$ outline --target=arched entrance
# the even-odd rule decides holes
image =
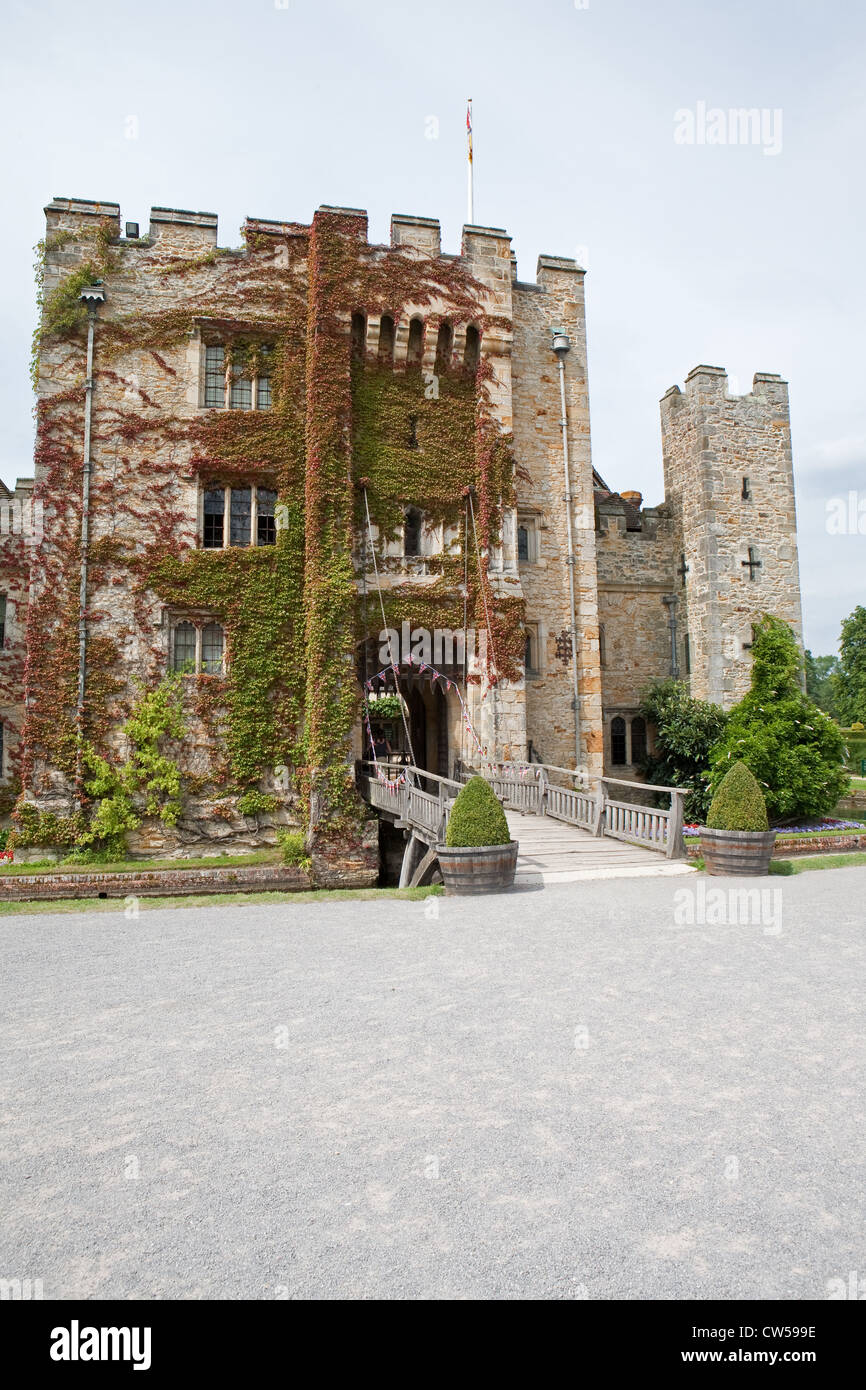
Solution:
[[[389,669],[386,679],[375,686],[376,692],[393,694],[397,689],[403,699],[409,736],[399,712],[387,725],[387,740],[393,756],[407,762],[413,758],[420,769],[445,777],[454,775],[456,761],[461,757],[460,742],[462,723],[459,700],[453,683],[449,693],[442,679],[435,679],[430,667],[423,672],[409,663],[400,665],[397,678]],[[366,646],[361,644],[358,651],[358,676],[363,690],[366,678],[382,669],[379,639],[370,638]],[[366,728],[362,725],[358,740],[364,747],[363,757],[370,757]],[[442,675],[456,684],[462,674],[447,667]],[[376,699],[371,697],[370,710],[375,711]]]

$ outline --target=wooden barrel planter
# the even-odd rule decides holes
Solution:
[[[503,845],[466,847],[451,847],[444,844],[437,845],[437,853],[444,881],[446,895],[472,895],[503,892],[513,887],[518,851],[518,842],[513,840]]]
[[[765,831],[735,831],[700,827],[700,847],[707,874],[718,876],[763,876],[768,874],[777,832],[773,830]]]

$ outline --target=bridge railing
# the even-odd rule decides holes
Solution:
[[[386,780],[377,776],[376,765],[371,762],[362,763],[359,774],[360,790],[372,806],[394,816],[431,843],[441,842],[444,838],[453,803],[463,784],[459,781],[421,770],[410,764],[379,761],[378,768]],[[427,791],[421,782],[434,786],[436,791]]]
[[[469,776],[482,773],[507,808],[554,819],[585,829],[598,836],[607,836],[663,853],[669,858],[685,858],[683,837],[684,805],[687,789],[658,786],[545,764],[498,763],[481,769],[461,768],[462,782],[404,764],[380,762],[379,767],[389,781],[380,780],[372,763],[364,763],[362,791],[371,805],[407,824],[430,843],[443,841],[454,799]],[[612,788],[627,788],[630,796],[654,799],[660,794],[669,796],[670,806],[662,808],[618,795]],[[421,782],[435,787],[428,792]]]
[[[685,858],[683,839],[683,805],[688,790],[635,782],[547,764],[498,763],[480,770],[491,783],[497,794],[509,808],[531,814],[544,815],[590,831],[599,836],[605,835],[665,853],[668,858]],[[667,808],[641,804],[611,790],[626,787],[630,796],[655,800],[659,794],[668,796],[670,803]],[[474,770],[466,768],[465,776]]]

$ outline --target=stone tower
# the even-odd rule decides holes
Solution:
[[[699,365],[687,376],[685,393],[673,385],[660,402],[666,499],[672,510],[677,561],[677,622],[681,633],[684,664],[694,696],[730,707],[749,689],[751,624],[764,611],[786,620],[802,645],[802,628],[790,422],[787,383],[776,375],[756,372],[751,393],[737,397],[728,393],[728,376],[723,368]]]

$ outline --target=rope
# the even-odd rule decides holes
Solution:
[[[493,668],[496,675],[496,682],[492,686],[494,697],[494,760],[498,747],[499,717],[497,706],[499,694],[498,663],[490,618],[479,544],[471,491],[468,496],[479,576],[479,584],[483,600],[488,638],[493,660]]]

